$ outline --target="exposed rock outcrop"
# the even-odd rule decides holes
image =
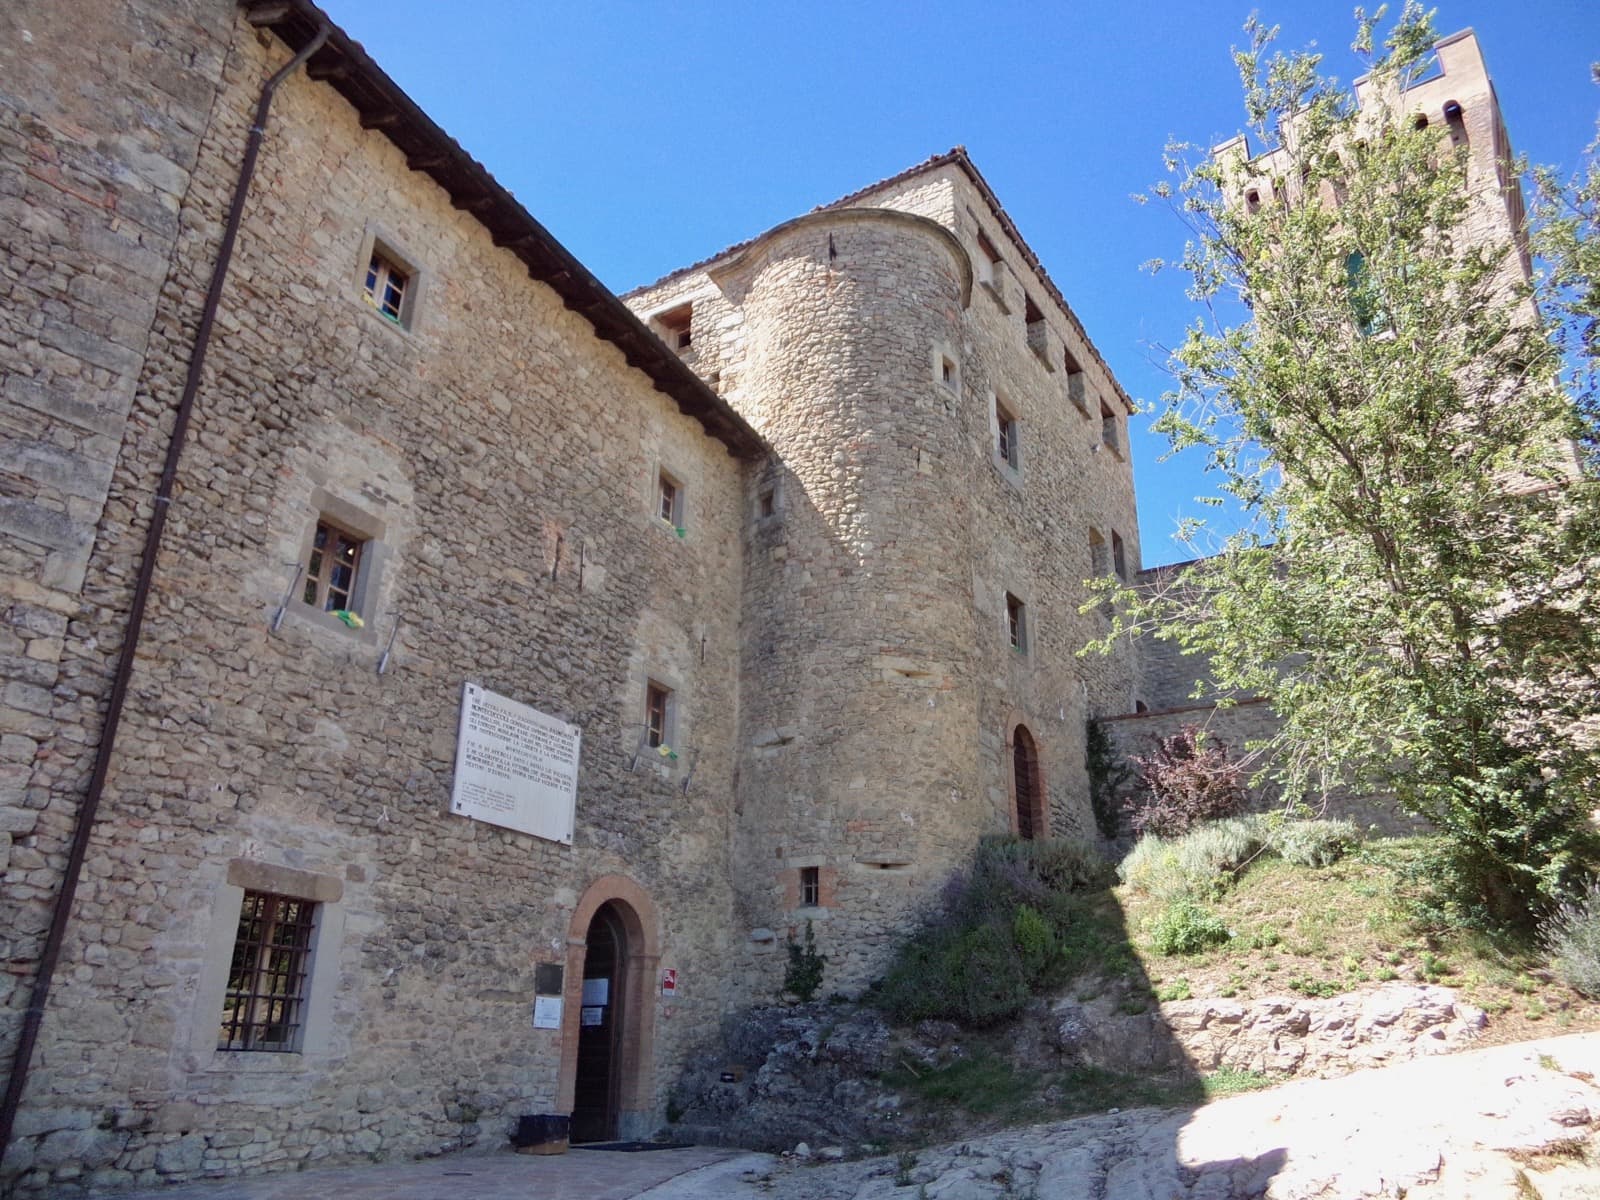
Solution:
[[[1065,999],[1052,1005],[1041,1037],[1057,1051],[1111,1070],[1134,1072],[1191,1066],[1203,1073],[1226,1067],[1278,1075],[1336,1076],[1354,1070],[1464,1049],[1487,1024],[1484,1012],[1461,1001],[1452,990],[1438,986],[1393,984],[1324,999],[1280,995],[1247,1001],[1200,999],[1168,1002],[1146,1013],[1120,1013],[1110,997],[1084,1003]]]

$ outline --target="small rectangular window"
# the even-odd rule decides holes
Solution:
[[[1111,535],[1112,543],[1112,557],[1114,573],[1122,580],[1127,581],[1127,570],[1124,543],[1120,535],[1113,530]]]
[[[1057,368],[1050,352],[1051,333],[1043,312],[1029,294],[1025,299],[1024,319],[1025,323],[1026,344],[1052,372]]]
[[[218,1042],[218,1050],[293,1052],[298,1048],[307,987],[316,902],[270,893],[245,891],[226,988]]]
[[[775,489],[767,488],[762,490],[758,498],[758,512],[761,518],[771,518],[775,513]]]
[[[1115,413],[1103,400],[1100,405],[1101,425],[1101,437],[1104,445],[1120,456],[1122,451],[1119,427],[1119,423]]]
[[[976,264],[978,269],[979,282],[994,286],[997,277],[996,266],[1003,261],[1000,253],[988,237],[980,231],[977,238],[979,253]]]
[[[1014,650],[1020,653],[1025,653],[1027,649],[1028,631],[1027,629],[1025,603],[1011,593],[1006,593],[1007,620],[1009,643]]]
[[[997,454],[1003,462],[1014,469],[1019,466],[1019,435],[1018,424],[1015,418],[997,397],[996,404]]]
[[[682,535],[684,526],[684,488],[677,480],[663,471],[658,471],[653,513],[660,519],[675,528]]]
[[[669,347],[681,353],[692,348],[692,322],[693,308],[692,304],[686,303],[659,315],[657,319],[662,331],[663,339]]]
[[[817,866],[800,868],[800,907],[818,907],[820,903],[820,870]]]
[[[398,325],[405,323],[405,298],[411,275],[380,250],[374,248],[367,270],[365,284],[365,298],[385,318]]]
[[[950,358],[946,356],[941,356],[940,379],[944,386],[953,390],[957,387],[958,373],[956,363]]]
[[[1090,573],[1092,577],[1104,576],[1112,569],[1105,540],[1098,530],[1091,528],[1088,534],[1088,542],[1090,557]]]
[[[1063,347],[1063,365],[1066,376],[1068,397],[1085,416],[1089,416],[1086,376],[1083,367],[1070,350]]]
[[[671,690],[652,682],[647,685],[645,712],[646,743],[651,748],[657,748],[667,744],[670,733]]]
[[[365,541],[325,520],[320,520],[317,524],[306,569],[302,598],[303,602],[322,611],[354,613],[353,599]]]

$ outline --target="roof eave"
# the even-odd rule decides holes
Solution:
[[[323,26],[331,30],[327,42],[306,61],[307,76],[330,85],[357,111],[362,127],[380,132],[405,154],[409,168],[427,175],[450,196],[452,204],[478,220],[498,245],[520,258],[531,277],[554,289],[566,307],[587,319],[599,337],[618,347],[631,367],[640,371],[737,457],[754,460],[770,452],[760,435],[516,200],[514,196],[427,115],[356,43],[310,0],[238,0],[252,25],[270,30],[294,52],[304,48]]]

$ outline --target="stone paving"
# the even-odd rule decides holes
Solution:
[[[692,1147],[634,1153],[573,1150],[558,1156],[523,1155],[511,1152],[454,1156],[422,1162],[283,1172],[244,1178],[204,1182],[147,1191],[97,1191],[89,1194],[104,1200],[533,1200],[630,1200],[664,1190],[667,1196],[714,1196],[722,1192],[714,1181],[744,1171],[746,1159],[771,1160],[725,1149]],[[707,1181],[686,1191],[671,1185],[691,1172]]]

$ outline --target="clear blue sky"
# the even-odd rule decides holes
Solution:
[[[1128,199],[1160,177],[1162,148],[1172,137],[1209,145],[1240,130],[1240,92],[1229,54],[1250,7],[1208,0],[1125,0],[1117,4],[839,0],[786,3],[585,2],[329,0],[324,7],[419,103],[609,286],[620,293],[960,143],[968,149],[1132,396],[1154,402],[1166,387],[1163,346],[1177,342],[1192,313],[1176,274],[1152,278],[1140,264],[1180,249],[1183,233],[1172,214]],[[1600,90],[1589,82],[1589,63],[1600,58],[1600,0],[1442,0],[1436,18],[1441,35],[1472,26],[1480,36],[1515,148],[1535,161],[1572,167],[1594,133]],[[1170,538],[1179,515],[1203,513],[1192,497],[1211,491],[1198,463],[1157,461],[1164,447],[1143,415],[1132,422],[1144,565],[1188,557]],[[1347,81],[1360,71],[1350,51],[1353,5],[1327,0],[1280,0],[1259,10],[1283,28],[1283,46],[1317,43],[1333,73]]]

